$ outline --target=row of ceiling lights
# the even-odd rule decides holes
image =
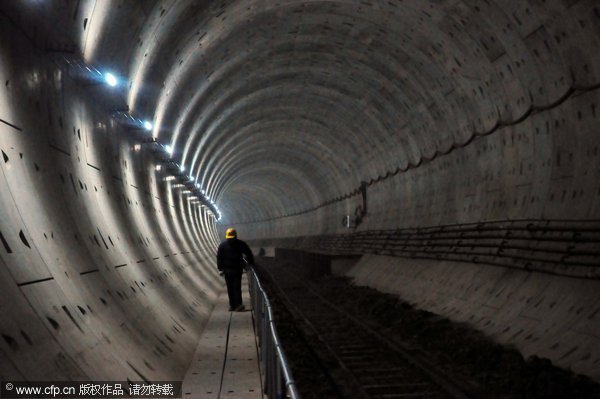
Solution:
[[[174,162],[171,157],[174,151],[172,145],[164,145],[158,142],[156,138],[152,136],[151,140],[144,141],[155,146],[154,152],[161,152],[168,155],[161,160],[168,166],[166,170],[172,174],[164,180],[169,181],[179,180],[181,182],[172,185],[173,188],[188,188],[181,193],[193,204],[206,205],[211,211],[218,222],[222,217],[220,210],[213,200],[209,198],[205,191],[197,181],[190,175],[185,175],[185,166]],[[128,112],[122,111],[118,111],[112,115],[117,116],[123,124],[133,125],[138,128],[142,128],[148,131],[152,130],[154,126],[149,120],[142,120],[134,117]],[[100,75],[108,86],[113,88],[119,86],[120,81],[118,77],[110,72],[106,72],[102,73],[96,69],[86,65],[82,65],[82,61],[75,62],[67,60],[67,63],[72,66],[74,65],[83,68],[91,73],[96,73]],[[136,144],[135,149],[140,150],[142,146],[141,144]],[[155,167],[157,171],[163,169],[160,164]]]

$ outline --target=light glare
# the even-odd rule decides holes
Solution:
[[[118,82],[116,77],[111,73],[105,73],[104,76],[106,82],[109,86],[114,87],[116,86]]]
[[[145,121],[144,120],[143,125],[146,130],[152,130],[153,126],[151,122],[147,121]]]

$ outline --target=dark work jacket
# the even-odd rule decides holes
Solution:
[[[244,267],[243,255],[245,255],[248,263],[252,265],[254,264],[254,258],[251,250],[245,242],[236,238],[232,238],[224,241],[219,245],[217,255],[217,266],[219,271],[230,272],[239,272],[241,273]]]

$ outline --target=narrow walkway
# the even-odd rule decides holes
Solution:
[[[229,312],[227,292],[222,293],[219,297],[201,338],[190,367],[183,381],[183,399],[218,399],[222,398],[257,399],[263,399],[257,347],[252,320],[251,303],[248,292],[247,275],[243,274],[242,287],[243,301],[247,308],[245,312]]]

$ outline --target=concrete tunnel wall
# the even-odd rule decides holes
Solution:
[[[304,246],[366,254],[349,272],[357,281],[397,293],[426,309],[475,325],[501,342],[514,344],[526,354],[538,354],[600,380],[598,267],[599,169],[597,104],[600,69],[600,10],[593,0],[565,1],[298,1],[87,1],[71,2],[4,2],[0,4],[0,148],[3,152],[0,199],[2,325],[0,377],[38,379],[163,379],[181,377],[220,284],[214,272],[214,248],[225,227],[232,225],[255,246]],[[511,257],[487,237],[469,238],[469,249],[432,255],[430,247],[407,251],[382,232],[395,230],[417,236],[442,226],[454,226],[460,232],[489,224],[510,242],[513,230],[562,232],[566,248],[543,246],[540,239]],[[206,208],[189,204],[174,182],[165,182],[169,168],[155,169],[166,160],[139,143],[151,136],[175,149],[172,156],[219,205],[224,217],[219,223]],[[115,90],[74,78],[64,64],[65,54],[100,70],[112,70],[122,81]],[[151,134],[122,126],[110,112],[124,104],[132,115],[154,122]],[[481,255],[479,248],[495,248],[494,256]],[[341,223],[349,214],[351,228]],[[535,252],[535,261],[521,261]]]
[[[0,345],[0,379],[55,380],[153,380],[182,379],[220,286],[212,262],[215,247],[214,220],[203,208],[190,205],[181,194],[170,188],[174,182],[164,182],[166,170],[156,171],[156,157],[148,150],[135,150],[135,135],[111,119],[104,103],[98,103],[90,91],[94,86],[74,80],[49,57],[47,49],[21,28],[34,25],[20,24],[3,13],[0,22],[0,77],[2,84],[0,99],[0,145],[2,166],[0,176],[0,274],[0,312],[2,340]]]

